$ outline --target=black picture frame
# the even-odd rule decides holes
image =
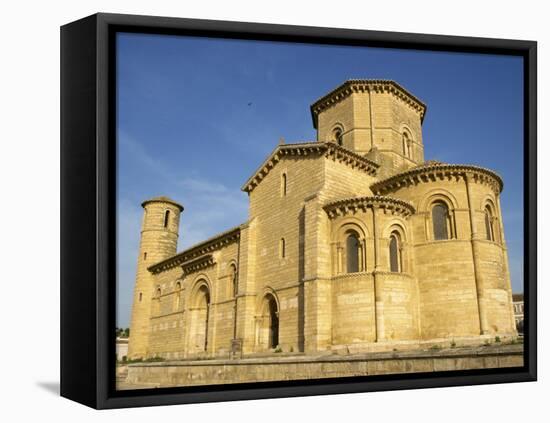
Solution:
[[[156,17],[98,13],[61,27],[61,395],[65,397],[97,409],[345,393],[531,381],[537,379],[537,322],[536,318],[537,278],[536,256],[537,244],[536,188],[537,114],[537,44],[533,41],[524,41],[343,29]],[[116,206],[115,179],[116,173],[115,112],[115,34],[120,31],[131,32],[279,41],[457,52],[473,52],[521,56],[524,60],[524,211],[524,256],[525,340],[524,366],[520,368],[475,370],[298,381],[265,382],[229,385],[115,391],[115,352],[114,343],[116,279]]]

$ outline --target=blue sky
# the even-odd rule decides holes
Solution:
[[[244,222],[247,217],[247,195],[239,189],[283,137],[290,142],[316,139],[309,109],[311,103],[346,80],[352,78],[394,79],[428,105],[423,127],[425,158],[454,163],[474,164],[495,170],[504,178],[504,186],[501,201],[514,292],[522,292],[523,240],[523,64],[519,57],[265,42],[138,34],[119,34],[117,42],[118,252],[117,325],[127,327],[129,323],[142,213],[141,201],[154,196],[167,195],[183,204],[178,251],[217,233]]]

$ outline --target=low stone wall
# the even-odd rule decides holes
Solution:
[[[442,350],[433,349],[417,351],[383,352],[348,355],[330,355],[310,356],[300,355],[222,360],[175,361],[129,364],[127,380],[117,383],[117,389],[129,389],[237,383],[267,381],[308,379],[389,374],[511,367],[523,366],[523,344],[510,345],[455,348]]]

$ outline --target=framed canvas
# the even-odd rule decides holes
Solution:
[[[536,381],[536,42],[109,14],[97,14],[61,27],[61,395],[95,408],[110,408],[527,381]]]

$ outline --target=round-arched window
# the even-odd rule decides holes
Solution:
[[[346,267],[347,273],[359,272],[359,258],[360,244],[358,235],[354,232],[351,232],[348,236],[346,240]]]
[[[282,173],[281,176],[281,196],[286,196],[287,194],[287,175],[286,173]]]
[[[489,206],[487,206],[484,211],[485,215],[484,217],[485,219],[486,239],[490,241],[495,241],[494,231],[493,224],[493,218],[491,210]]]
[[[231,292],[234,298],[237,295],[238,291],[237,276],[237,272],[236,265],[232,263],[230,266],[230,284]]]
[[[409,148],[409,138],[407,133],[405,131],[402,135],[403,151],[403,155],[408,158],[410,153]]]
[[[390,265],[390,272],[402,272],[401,253],[400,248],[401,248],[399,235],[395,230],[390,237],[389,249]]]
[[[436,202],[432,208],[432,214],[433,228],[434,240],[445,240],[449,239],[450,228],[449,221],[449,212],[448,208],[446,204],[442,202]]]
[[[343,132],[341,128],[339,127],[337,127],[333,129],[332,136],[334,142],[341,146],[343,145]]]

